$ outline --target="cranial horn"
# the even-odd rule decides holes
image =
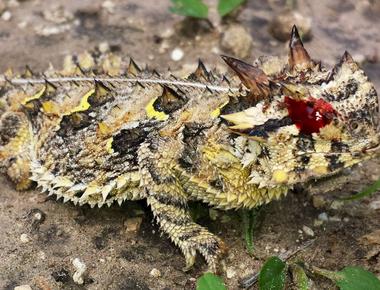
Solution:
[[[313,64],[313,63],[308,53],[304,47],[300,37],[298,31],[297,27],[294,25],[292,29],[289,45],[289,60],[288,60],[291,71],[292,70],[296,68],[301,69],[305,69],[310,68]]]
[[[344,63],[350,66],[353,71],[355,71],[360,68],[359,67],[357,63],[354,60],[348,51],[345,51],[344,53],[337,64],[333,67],[328,76],[327,79],[328,82],[334,79],[335,77],[341,69]]]
[[[238,59],[222,55],[222,59],[234,70],[242,82],[250,91],[252,95],[259,99],[262,99],[268,96],[270,92],[269,83],[269,79],[267,75],[259,68],[253,66]]]

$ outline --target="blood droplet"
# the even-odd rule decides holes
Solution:
[[[331,104],[322,99],[316,99],[310,96],[308,99],[302,100],[294,99],[288,96],[285,96],[285,104],[288,110],[289,116],[300,131],[302,133],[307,134],[318,133],[320,129],[329,124],[337,113]]]

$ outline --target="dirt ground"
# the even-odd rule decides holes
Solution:
[[[26,284],[35,289],[194,289],[195,280],[205,269],[205,263],[199,258],[194,269],[187,273],[180,271],[185,262],[180,252],[165,236],[161,237],[158,228],[152,221],[152,215],[143,203],[127,203],[119,207],[93,209],[57,202],[36,191],[16,192],[10,181],[0,177],[0,289],[9,289]],[[36,71],[46,69],[49,63],[59,67],[66,54],[79,53],[105,42],[117,53],[133,56],[137,62],[164,71],[169,65],[174,71],[196,65],[198,58],[202,58],[209,67],[224,67],[218,55],[224,51],[219,45],[221,34],[232,23],[220,25],[216,22],[216,29],[210,30],[207,25],[184,27],[183,18],[168,12],[169,1],[140,0],[110,1],[88,0],[77,1],[71,0],[27,0],[13,1],[4,1],[10,14],[0,18],[0,72],[10,67],[21,70],[27,63]],[[335,270],[348,265],[360,265],[380,276],[380,238],[369,239],[361,238],[380,229],[380,195],[375,195],[357,202],[343,203],[337,201],[338,196],[353,194],[380,177],[380,160],[373,160],[355,170],[349,183],[332,193],[312,197],[304,192],[292,193],[282,200],[273,202],[265,209],[265,217],[260,228],[255,234],[255,257],[247,255],[237,213],[220,214],[216,222],[206,217],[198,221],[224,239],[230,250],[227,262],[227,275],[223,278],[230,289],[238,289],[238,279],[258,271],[265,258],[296,249],[310,239],[315,240],[307,249],[297,255],[298,259],[319,267]],[[301,14],[312,19],[312,39],[305,44],[311,56],[331,66],[346,49],[360,61],[380,91],[380,1],[342,1],[320,0],[316,1],[298,1],[298,9]],[[267,29],[275,14],[282,10],[284,1],[248,1],[236,20],[249,31],[254,43],[248,61],[262,55],[286,55],[286,44],[273,38]],[[78,258],[87,265],[83,286],[76,284],[72,278],[75,271],[72,260]],[[179,61],[172,61],[171,53],[175,47],[181,48],[185,56]],[[332,285],[322,279],[316,279],[316,289],[332,289]],[[142,224],[133,232],[133,228],[141,220]],[[161,275],[156,275],[152,269],[158,269]]]

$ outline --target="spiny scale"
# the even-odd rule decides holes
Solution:
[[[182,251],[186,259],[186,269],[192,266],[197,252],[204,256],[211,271],[215,271],[227,249],[220,239],[192,221],[186,204],[190,200],[199,200],[221,209],[251,208],[281,197],[296,184],[304,184],[339,173],[344,169],[375,156],[379,151],[379,108],[377,94],[371,82],[347,52],[333,69],[329,70],[311,58],[302,43],[297,30],[293,26],[287,60],[275,57],[267,58],[256,66],[228,56],[221,56],[234,72],[225,76],[211,71],[200,61],[195,72],[185,79],[178,79],[170,73],[161,76],[157,71],[142,70],[133,59],[126,60],[115,54],[100,55],[87,52],[65,58],[63,68],[57,72],[51,67],[41,75],[37,75],[28,67],[22,76],[14,76],[10,69],[3,75],[0,103],[0,168],[16,185],[18,189],[28,189],[35,180],[39,189],[76,204],[102,207],[116,202],[120,205],[126,200],[146,199],[160,227]]]

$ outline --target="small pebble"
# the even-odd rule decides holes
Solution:
[[[14,290],[32,290],[31,286],[29,285],[22,285],[14,287]]]
[[[132,218],[128,218],[124,223],[125,228],[126,226],[126,232],[129,233],[137,233],[140,228],[142,221],[142,217],[130,217]]]
[[[341,218],[337,216],[332,216],[334,217],[331,217],[330,216],[329,221],[336,222],[340,222],[343,220]]]
[[[8,3],[8,7],[11,8],[19,7],[20,5],[19,1],[15,0],[9,0]]]
[[[109,51],[110,49],[109,43],[105,41],[106,42],[101,42],[98,47],[100,52],[103,53],[105,53]]]
[[[40,221],[43,217],[41,212],[37,212],[34,214],[34,218],[39,221],[39,219]]]
[[[104,8],[107,12],[112,14],[113,13],[115,12],[115,4],[111,1],[108,0],[102,3],[102,8]]]
[[[184,54],[183,50],[179,48],[175,48],[171,53],[171,59],[174,61],[178,61],[182,59],[184,55]]]
[[[162,32],[160,36],[163,38],[169,38],[173,36],[175,32],[173,28],[168,28],[166,29]]]
[[[380,200],[376,200],[372,202],[369,204],[369,207],[374,210],[376,210],[380,209]]]
[[[75,258],[72,263],[76,270],[73,276],[73,280],[75,283],[80,285],[84,283],[84,279],[83,276],[87,268],[85,264],[78,258]]]
[[[313,223],[314,225],[314,227],[318,227],[322,225],[324,221],[317,219],[315,219]]]
[[[64,30],[57,26],[46,26],[48,27],[44,27],[36,29],[38,34],[44,36],[48,36],[58,34],[62,32]]]
[[[170,46],[168,42],[169,41],[163,40],[165,41],[162,41],[159,48],[158,47],[158,52],[161,54],[165,53],[168,50]]]
[[[316,208],[321,208],[325,206],[326,205],[326,201],[324,197],[320,195],[313,195],[312,200],[313,206]]]
[[[233,278],[236,274],[236,270],[232,267],[228,267],[226,271],[226,275],[227,279],[229,279]]]
[[[18,28],[23,29],[28,25],[28,22],[24,21],[21,21],[21,22],[17,24]]]
[[[157,278],[161,277],[161,273],[158,269],[154,268],[150,271],[149,275],[155,278]]]
[[[326,212],[323,212],[318,215],[318,219],[322,221],[328,221],[329,219],[329,218]]]
[[[344,202],[343,201],[335,200],[331,203],[330,208],[337,210],[338,209],[339,209],[343,206]]]
[[[313,237],[315,236],[313,235],[315,235],[313,230],[309,227],[305,225],[302,227],[303,232],[307,235]]]
[[[223,49],[231,53],[235,56],[241,58],[245,58],[250,56],[253,41],[250,33],[241,25],[235,24],[229,26],[224,32],[222,36],[220,44]]]
[[[294,11],[285,10],[274,17],[270,24],[270,32],[275,39],[282,41],[288,41],[290,36],[291,29],[294,24],[296,25],[303,40],[307,40],[311,38],[311,32],[312,22],[311,18],[303,15],[298,12]]]
[[[352,56],[355,61],[356,62],[361,65],[365,63],[367,59],[365,55],[361,54],[356,54]]]
[[[220,51],[219,47],[214,46],[214,47],[211,48],[211,52],[214,54],[220,55],[221,51]]]
[[[27,234],[24,233],[20,235],[20,239],[22,243],[28,243],[30,240]]]
[[[46,255],[45,252],[41,251],[38,252],[38,256],[41,260],[45,260],[46,259]]]
[[[55,271],[52,274],[52,275],[56,282],[60,282],[65,283],[69,281],[70,279],[68,271],[64,269],[59,269],[61,270]]]
[[[10,21],[12,17],[12,16],[11,12],[7,10],[8,11],[4,11],[1,16],[1,19],[5,21]]]

